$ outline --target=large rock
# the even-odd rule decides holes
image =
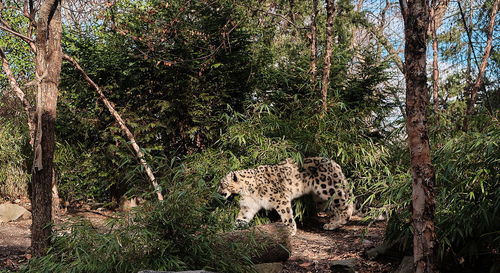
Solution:
[[[24,208],[20,206],[15,204],[6,203],[4,204],[0,204],[0,222],[6,222],[15,221],[19,219],[19,218],[26,219],[30,219],[31,217],[31,213],[27,210]]]
[[[281,263],[265,263],[261,264],[258,264],[254,265],[254,268],[257,273],[277,273],[281,272],[283,268],[283,264]]]
[[[331,272],[346,273],[355,273],[355,266],[357,263],[357,259],[346,259],[344,260],[339,260],[333,261],[329,264],[331,265],[330,268],[333,271]]]
[[[402,260],[398,268],[395,272],[396,273],[413,273],[414,271],[414,265],[413,256],[405,256]]]

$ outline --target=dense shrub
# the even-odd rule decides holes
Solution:
[[[488,128],[482,132],[457,132],[445,138],[435,138],[433,157],[433,162],[436,172],[436,229],[439,243],[438,250],[440,259],[448,264],[456,264],[464,262],[469,265],[482,256],[494,255],[500,251],[500,182],[500,160],[498,156],[500,152],[500,129],[492,123]],[[389,240],[401,242],[404,248],[411,247],[412,233],[409,221],[410,217],[408,208],[411,197],[411,180],[407,179],[407,183],[402,182],[387,190],[383,200],[394,200],[394,207],[396,212],[389,225],[387,232]],[[486,264],[493,262],[489,257]]]
[[[23,272],[136,272],[142,269],[167,270],[175,270],[203,268],[220,272],[251,272],[249,256],[261,246],[245,243],[224,241],[220,236],[220,232],[230,227],[228,219],[220,209],[217,209],[211,205],[218,202],[213,193],[197,175],[190,175],[182,168],[178,168],[176,178],[172,180],[164,201],[149,201],[131,214],[121,219],[110,222],[106,232],[94,228],[87,222],[80,222],[67,227],[53,237],[53,244],[47,256],[31,260]]]
[[[27,143],[23,132],[4,119],[0,117],[0,195],[0,199],[14,199],[27,196],[27,187],[29,179],[29,175],[27,172],[26,159],[23,153],[24,147]]]

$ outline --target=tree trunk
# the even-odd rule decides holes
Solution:
[[[310,78],[312,93],[315,94],[316,92],[316,88],[317,66],[317,26],[318,4],[318,0],[313,0],[313,4],[311,16],[311,22],[310,31],[308,36],[310,44]]]
[[[483,83],[485,71],[487,66],[490,53],[492,48],[493,32],[497,13],[500,0],[495,0],[495,1],[491,10],[490,19],[487,31],[487,43],[485,49],[479,69],[478,75],[472,88],[470,89],[466,113],[463,126],[464,130],[468,130],[468,125],[469,119],[473,112],[474,107],[477,99],[477,95]]]
[[[434,113],[438,115],[439,109],[439,78],[438,51],[438,43],[435,26],[434,25],[432,32],[432,36],[433,60],[432,78],[433,88],[433,103]],[[435,24],[434,21],[433,24]]]
[[[438,114],[439,110],[439,70],[438,59],[439,51],[438,47],[437,30],[441,24],[441,23],[449,2],[449,0],[432,0],[433,7],[430,9],[431,23],[429,26],[429,31],[432,37],[433,59],[432,79],[433,87],[433,105],[435,114]]]
[[[83,69],[78,63],[78,62],[68,55],[63,55],[64,59],[68,61],[82,74],[85,79],[96,91],[99,95],[100,98],[108,109],[119,125],[123,132],[129,140],[133,148],[140,163],[144,168],[147,175],[157,194],[158,200],[163,200],[163,196],[161,190],[161,188],[158,184],[152,170],[146,162],[144,154],[138,145],[133,134],[128,128],[118,112],[114,108],[110,101],[106,98],[104,94],[100,88],[86,73]]]
[[[331,65],[331,59],[333,48],[333,35],[334,13],[335,11],[334,0],[326,0],[326,9],[327,13],[326,28],[326,39],[325,52],[323,72],[322,85],[321,93],[322,103],[322,113],[327,113],[327,99],[328,91],[330,83]]]
[[[438,48],[437,29],[438,29],[442,21],[443,16],[446,10],[449,0],[432,0],[432,7],[430,10],[431,23],[429,25],[429,31],[431,35],[432,39],[433,59],[432,79],[433,87],[433,105],[435,114],[437,114],[439,110],[439,72],[438,57],[439,53]]]
[[[36,71],[38,91],[37,99],[35,139],[34,148],[34,161],[32,173],[32,254],[39,257],[45,255],[49,245],[51,232],[51,224],[53,161],[55,142],[55,127],[57,99],[62,57],[61,42],[62,27],[61,22],[61,2],[57,0],[47,0],[41,3],[37,25],[36,50]]]
[[[426,68],[426,57],[427,31],[429,23],[429,8],[427,0],[400,0],[401,8],[404,20],[405,38],[405,64],[406,94],[406,110],[407,116],[406,123],[410,153],[411,167],[413,179],[412,188],[412,224],[414,231],[413,247],[415,272],[437,272],[435,264],[436,238],[434,220],[435,209],[434,192],[434,182],[435,178],[434,169],[431,163],[430,148],[425,116],[427,104],[429,99],[428,94]]]

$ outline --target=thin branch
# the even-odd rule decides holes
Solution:
[[[408,7],[407,0],[399,0],[401,8],[402,15],[403,17],[403,21],[406,21],[406,19],[408,12]]]
[[[390,56],[396,64],[396,65],[400,71],[404,74],[404,67],[403,62],[401,58],[396,50],[391,43],[383,34],[380,29],[378,29],[373,26],[369,26],[368,29],[372,34],[374,34],[377,39],[384,47],[390,55]]]
[[[495,23],[497,13],[500,0],[495,0],[491,10],[490,19],[488,26],[487,33],[487,43],[485,47],[480,67],[478,67],[478,74],[475,82],[471,89],[466,111],[466,115],[464,119],[464,123],[463,126],[464,130],[468,130],[468,121],[473,112],[474,107],[477,99],[477,95],[483,83],[484,77],[492,47],[493,34]]]
[[[471,48],[476,66],[479,70],[479,66],[472,41],[470,30],[466,22],[464,13],[461,6],[460,1],[457,1],[463,24],[467,35],[469,44]]]
[[[9,26],[7,22],[6,22],[2,19],[0,19],[0,29],[1,29],[11,34],[12,35],[21,39],[28,44],[33,51],[34,52],[36,52],[36,48],[34,42],[34,40],[29,37],[18,32],[14,30]]]
[[[30,135],[30,144],[33,145],[34,130],[33,117],[34,113],[32,105],[30,104],[21,88],[16,79],[10,67],[10,65],[3,50],[0,47],[0,56],[2,63],[2,67],[9,81],[11,87],[21,102],[24,108],[27,115],[28,120],[28,124]]]

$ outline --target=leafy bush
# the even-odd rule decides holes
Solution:
[[[229,223],[221,210],[216,209],[210,204],[218,201],[198,175],[187,175],[186,169],[178,168],[176,178],[172,180],[164,201],[149,201],[127,217],[111,222],[107,232],[98,231],[87,222],[83,221],[68,227],[68,232],[63,231],[53,238],[53,244],[46,257],[32,259],[22,272],[136,272],[142,269],[173,270],[204,268],[222,272],[251,272],[249,256],[262,247],[251,243],[229,242],[220,237],[220,232],[230,227]]]
[[[274,164],[291,157],[300,163],[303,157],[312,156],[325,156],[337,161],[341,166],[354,187],[360,202],[377,203],[378,197],[385,188],[390,187],[393,179],[397,179],[386,166],[391,154],[380,140],[369,136],[370,131],[359,112],[339,108],[323,116],[317,113],[314,104],[306,107],[307,101],[295,100],[291,107],[296,111],[290,111],[260,103],[250,106],[245,113],[233,112],[224,116],[227,124],[227,129],[216,144],[211,148],[203,152],[189,156],[185,161],[186,166],[198,166],[198,170],[211,180],[213,187],[217,185],[221,177],[231,170],[251,168],[264,164]],[[315,211],[314,206],[305,199],[294,202],[295,215],[300,220]],[[268,222],[264,219],[257,217],[256,222]]]
[[[500,251],[500,188],[498,182],[500,178],[500,160],[498,156],[500,152],[500,128],[493,124],[489,129],[482,132],[457,132],[452,136],[436,140],[433,158],[436,174],[436,229],[439,243],[438,250],[440,259],[453,259],[451,264],[458,263],[459,259],[465,258],[467,262],[472,262],[483,254],[491,255]],[[391,199],[396,200],[395,205],[400,208],[391,220],[387,231],[388,239],[402,243],[403,247],[411,247],[412,234],[409,221],[410,217],[407,208],[411,199],[410,179],[407,183],[402,183],[388,191],[384,200]]]
[[[0,139],[0,198],[7,199],[15,199],[23,196],[27,196],[27,187],[29,179],[29,175],[26,171],[25,157],[23,154],[23,148],[26,143],[25,136],[16,128],[10,123],[2,118],[0,118]]]

